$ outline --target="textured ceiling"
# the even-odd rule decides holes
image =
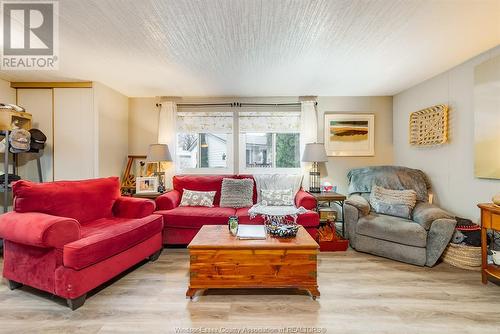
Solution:
[[[169,1],[153,0],[60,0],[60,70],[56,72],[1,72],[0,77],[13,81],[58,80],[86,80],[99,81],[129,96],[231,96],[330,95],[391,95],[452,67],[500,43],[500,0],[402,0],[341,0],[322,1],[248,0],[173,0]]]

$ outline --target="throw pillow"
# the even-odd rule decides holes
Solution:
[[[270,190],[292,189],[292,195],[295,196],[300,189],[302,182],[302,175],[273,174],[255,174],[254,177],[256,185],[257,193],[257,201],[259,204],[262,200],[261,195],[263,189]]]
[[[417,195],[414,190],[393,190],[374,185],[370,196],[370,204],[374,211],[378,213],[390,215],[404,218],[411,219],[412,211],[416,204]]]
[[[184,189],[182,197],[179,206],[198,206],[213,207],[214,198],[217,191],[195,191]]]
[[[253,195],[254,181],[248,178],[244,179],[223,178],[222,184],[220,206],[221,207],[239,208],[250,207],[253,205]]]
[[[265,206],[294,206],[293,195],[292,189],[278,190],[273,190],[261,189],[261,204]]]

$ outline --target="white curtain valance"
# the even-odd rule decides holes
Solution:
[[[273,110],[273,107],[267,107],[266,110],[261,110],[264,108],[247,108],[243,107],[239,112],[239,124],[240,132],[248,133],[249,132],[300,132],[300,106],[293,106],[281,107],[280,105],[279,110]]]
[[[232,133],[233,125],[233,112],[229,111],[180,111],[180,107],[177,113],[177,132],[190,133],[202,133],[206,132],[213,133]]]

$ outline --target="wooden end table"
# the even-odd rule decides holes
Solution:
[[[500,231],[500,207],[497,206],[491,203],[486,203],[482,204],[478,204],[478,206],[481,210],[481,237],[482,259],[482,283],[487,284],[489,276],[500,280],[500,266],[493,264],[488,264],[487,257],[487,230],[490,229],[494,231]]]
[[[345,238],[345,228],[344,213],[343,204],[346,199],[346,196],[335,192],[322,192],[318,193],[308,192],[310,195],[314,196],[317,201],[317,206],[316,211],[320,214],[320,203],[328,203],[329,208],[332,202],[338,204],[341,208],[341,214],[342,220],[340,221],[342,225],[342,237]]]
[[[168,190],[165,192],[161,193],[157,192],[147,193],[135,193],[131,196],[133,197],[138,198],[143,198],[155,200],[158,197],[166,193]]]
[[[189,273],[190,281],[186,296],[192,299],[198,290],[228,288],[296,288],[309,291],[313,299],[320,296],[317,281],[317,256],[319,246],[304,228],[300,227],[296,237],[288,239],[267,236],[267,240],[240,240],[230,234],[226,225],[204,225],[188,246],[190,257],[190,269]]]

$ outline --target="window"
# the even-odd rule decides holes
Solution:
[[[244,133],[245,149],[245,168],[300,168],[300,154],[299,133]]]
[[[300,167],[300,106],[295,105],[291,106],[286,106],[278,111],[273,110],[273,107],[265,106],[242,106],[238,116],[240,133],[239,138],[240,172],[247,172],[251,173],[260,172],[279,172],[291,172]]]
[[[179,171],[184,172],[192,172],[203,173],[232,172],[232,133],[233,113],[230,111],[220,111],[220,107],[205,108],[201,112],[197,106],[179,106],[176,119],[177,137],[177,143],[176,152],[177,162],[176,166]]]
[[[179,167],[183,170],[197,168],[228,168],[227,162],[228,134],[206,133],[199,133],[195,134],[185,133],[178,133],[177,137],[178,147],[178,159]]]
[[[199,105],[179,104],[177,108],[176,121],[176,168],[179,173],[212,173],[216,174],[233,173],[297,173],[300,166],[300,105],[296,104],[273,106],[275,105],[243,104]],[[238,168],[234,168],[233,149],[233,141],[237,144]],[[239,129],[239,133],[233,135],[233,122],[235,128]]]

